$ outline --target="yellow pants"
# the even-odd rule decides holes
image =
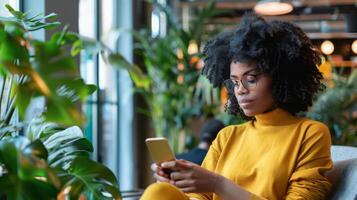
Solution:
[[[184,193],[174,186],[170,184],[166,183],[153,183],[155,184],[151,184],[148,188],[146,188],[141,198],[139,199],[144,200],[189,200],[189,197],[184,194],[186,193]]]

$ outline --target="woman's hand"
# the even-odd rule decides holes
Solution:
[[[151,168],[154,173],[153,178],[154,176],[154,179],[158,182],[165,182],[170,183],[170,178],[168,174],[164,172],[163,168],[159,165],[155,163],[154,162],[151,166]]]
[[[159,182],[166,182],[170,183],[174,185],[184,192],[210,192],[215,193],[220,196],[222,200],[228,200],[235,199],[238,197],[243,200],[250,199],[252,194],[240,186],[220,175],[207,170],[196,164],[183,160],[175,160],[175,161],[162,162],[160,166],[156,164],[152,164],[151,168],[154,172],[154,178]],[[172,171],[170,176],[164,173],[164,169]]]
[[[163,181],[168,182],[172,184],[179,188],[182,192],[215,192],[217,182],[219,182],[221,176],[205,169],[198,165],[188,161],[182,160],[176,160],[172,161],[165,162],[161,164],[161,170],[165,169],[169,169],[173,171],[170,175],[169,180],[167,176],[167,178],[158,177]]]

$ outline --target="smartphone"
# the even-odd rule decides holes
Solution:
[[[175,156],[173,152],[170,147],[167,139],[163,137],[157,137],[155,138],[148,138],[145,140],[147,147],[149,150],[151,157],[155,163],[159,164],[165,161],[175,160]]]

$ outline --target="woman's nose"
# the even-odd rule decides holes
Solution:
[[[248,90],[244,87],[242,83],[240,84],[236,86],[235,86],[234,90],[235,89],[236,94],[241,95],[248,93]]]

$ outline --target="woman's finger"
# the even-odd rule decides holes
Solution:
[[[186,193],[195,192],[197,191],[195,187],[186,187],[184,188],[179,188],[182,192]]]
[[[151,165],[151,170],[155,173],[156,173],[161,176],[163,176],[169,179],[169,175],[163,171],[163,170],[160,166],[155,163],[154,163],[152,164]]]
[[[185,179],[189,178],[189,174],[190,176],[189,172],[172,172],[170,175],[170,179],[174,181]]]
[[[153,177],[155,177],[153,178],[159,182],[165,182],[170,183],[170,179],[167,178],[156,173],[154,173]]]
[[[173,183],[176,187],[181,188],[194,187],[194,180],[177,180],[179,181],[170,182]]]
[[[150,166],[152,171],[156,172],[159,167],[156,163],[152,163],[151,166]]]
[[[163,168],[168,168],[174,171],[187,170],[191,168],[192,168],[193,165],[189,162],[182,160],[177,160],[173,161],[170,161],[161,163],[160,167],[161,166]]]

